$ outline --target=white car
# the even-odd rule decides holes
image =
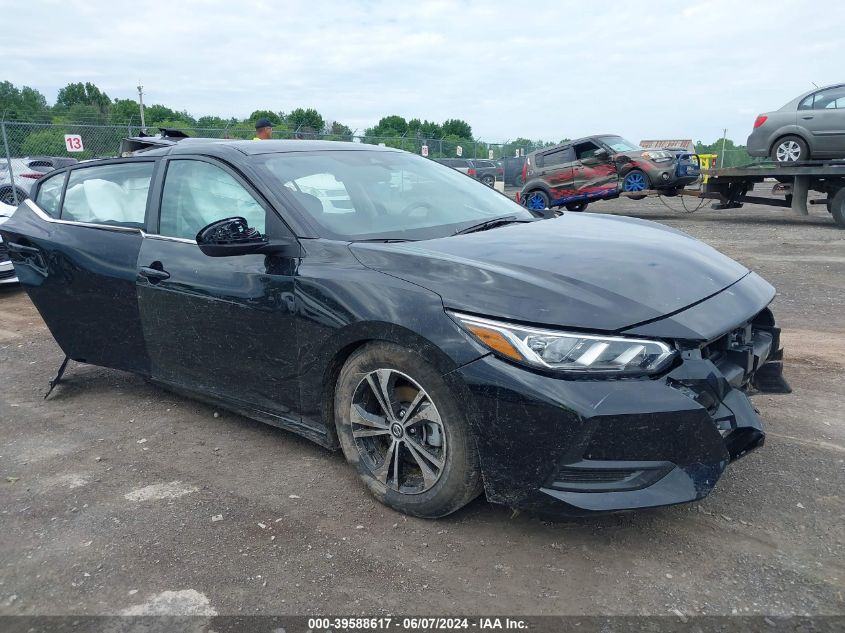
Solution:
[[[0,285],[13,284],[18,282],[13,265],[9,258],[8,252],[0,237]],[[0,224],[4,223],[11,215],[15,211],[15,207],[4,204],[0,201]]]
[[[12,158],[11,163],[13,178],[9,175],[9,163],[7,159],[0,159],[0,203],[8,205],[15,205],[15,194],[17,194],[17,204],[28,197],[32,186],[39,178],[50,171],[76,163],[78,159],[61,157],[38,156],[40,157]]]

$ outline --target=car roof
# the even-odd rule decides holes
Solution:
[[[794,98],[780,108],[781,110],[789,108],[793,104],[797,105],[801,101],[807,97],[818,92],[822,92],[831,89],[845,86],[845,83],[840,82],[840,83],[831,84],[826,86],[819,87],[815,87],[812,89],[805,92]]]
[[[297,139],[291,140],[239,140],[189,137],[185,138],[162,136],[157,137],[133,137],[125,139],[121,146],[121,155],[146,156],[156,156],[199,153],[222,157],[237,152],[247,156],[280,153],[318,151],[402,151],[397,149],[368,144],[338,141],[308,140]]]
[[[602,134],[596,134],[571,140],[551,146],[540,148],[528,154],[531,155],[541,152],[546,152],[553,151],[559,148],[571,146],[586,141],[606,137],[618,137],[622,138],[621,135],[612,133],[606,133]]]

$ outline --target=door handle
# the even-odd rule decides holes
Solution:
[[[138,272],[143,276],[148,279],[153,283],[157,283],[158,281],[167,279],[171,276],[169,273],[163,270],[157,268],[149,267],[141,267]]]
[[[814,116],[812,115],[805,115],[807,116],[802,116],[802,119],[809,120],[814,118]]]

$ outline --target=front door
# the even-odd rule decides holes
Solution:
[[[200,229],[214,221],[235,216],[245,217],[251,227],[272,238],[291,238],[291,234],[279,217],[245,180],[222,163],[204,158],[183,158],[167,160],[157,230],[144,237],[138,260],[137,288],[143,329],[151,362],[153,379],[230,402],[239,408],[270,415],[287,425],[299,423],[299,390],[294,301],[294,276],[298,258],[249,254],[215,258],[202,254],[194,239]]]
[[[798,124],[806,129],[811,137],[813,154],[840,157],[845,156],[845,86],[840,86],[816,93],[803,101],[798,112]]]
[[[81,167],[47,177],[40,185],[34,201],[26,201],[3,228],[10,238],[7,246],[21,282],[65,354],[76,361],[147,374],[148,360],[143,340],[135,287],[136,263],[141,243],[151,181],[155,167],[155,161],[144,160]]]
[[[593,141],[585,141],[574,145],[577,161],[574,168],[574,177],[578,198],[582,200],[605,198],[615,194],[619,188],[617,168],[614,162],[605,158],[596,158],[596,153],[601,147]]]

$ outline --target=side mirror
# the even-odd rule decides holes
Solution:
[[[242,217],[232,217],[216,221],[208,225],[199,231],[196,237],[196,241],[201,251],[206,255],[212,257],[221,257],[251,254],[270,254],[293,255],[297,245],[288,241],[270,241],[256,229],[249,227],[247,220]]]
[[[603,148],[599,148],[594,154],[595,158],[600,161],[605,161],[609,158],[609,154],[607,150]]]

